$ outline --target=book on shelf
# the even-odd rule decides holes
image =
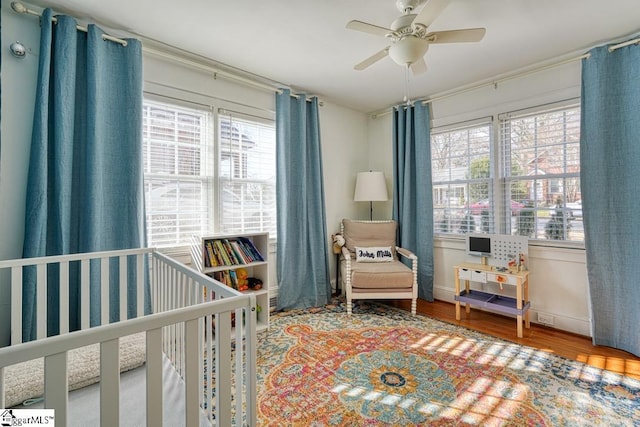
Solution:
[[[257,261],[264,261],[264,259],[251,240],[245,237],[238,237],[238,241],[240,241],[250,254],[254,262]]]
[[[234,239],[229,239],[225,238],[208,240],[204,240],[204,251],[205,265],[208,267],[243,265],[264,261],[263,257],[249,238],[243,237],[238,237]]]
[[[211,267],[215,267],[219,265],[218,261],[214,253],[211,241],[206,241],[205,244],[205,258],[206,266]]]
[[[222,243],[233,265],[235,265],[244,264],[243,260],[236,254],[232,246],[230,241],[227,239],[223,239]]]
[[[235,240],[229,241],[234,253],[239,260],[239,263],[244,264],[249,264],[251,261],[251,259],[247,257],[247,255],[241,250],[239,243]]]

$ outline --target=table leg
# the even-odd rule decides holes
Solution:
[[[528,277],[523,284],[524,288],[524,301],[528,303],[529,301],[529,286]],[[530,328],[530,314],[528,309],[525,314],[525,326],[526,328]]]
[[[339,296],[341,293],[339,280],[340,266],[340,254],[336,254],[336,287],[335,285],[336,291],[336,296]]]
[[[523,295],[523,291],[522,280],[518,277],[516,288],[516,308],[521,312],[523,305],[522,301]],[[522,324],[523,318],[521,314],[517,314],[517,334],[518,338],[523,338],[523,329]]]
[[[455,269],[454,273],[455,293],[457,298],[460,294],[460,282],[458,273],[458,269]],[[455,307],[456,311],[456,320],[460,320],[460,301],[456,299]]]
[[[469,280],[465,280],[465,288],[466,294],[469,294],[470,288],[470,282]],[[465,302],[465,310],[468,315],[470,312],[471,304],[467,302],[466,304]]]

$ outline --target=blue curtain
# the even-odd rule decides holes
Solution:
[[[277,248],[278,310],[320,306],[329,302],[331,292],[329,276],[328,247],[325,214],[322,161],[318,106],[318,101],[315,97],[308,101],[304,96],[291,96],[290,91],[284,90],[276,95],[276,159],[277,178],[276,182],[277,204]]]
[[[127,47],[102,39],[102,30],[90,24],[87,32],[77,31],[75,19],[67,16],[57,16],[57,23],[53,25],[51,9],[46,9],[42,15],[38,79],[27,188],[25,232],[23,257],[31,257],[130,248],[145,246],[142,150],[142,57],[140,41],[128,39]],[[24,340],[33,339],[35,329],[35,280],[33,271],[26,271],[23,285],[25,296],[23,306]],[[57,332],[58,285],[55,271],[49,271],[48,296],[49,317],[48,324],[49,334]],[[118,310],[118,287],[111,287],[110,303],[113,310]],[[100,295],[92,280],[91,307],[99,307]],[[79,288],[71,288],[73,299],[70,303],[72,312],[78,311]],[[92,324],[99,324],[100,312],[91,308]],[[70,324],[73,329],[79,325],[79,318],[71,318]],[[100,273],[92,268],[92,278]],[[135,305],[131,304],[130,313],[135,313]],[[131,297],[135,296],[135,288],[129,291]],[[114,311],[109,317],[117,317]]]
[[[640,181],[640,83],[640,47],[633,45],[609,52],[606,46],[591,50],[589,59],[583,60],[582,69],[581,146],[581,184],[587,263],[592,315],[593,344],[611,346],[640,356],[640,335],[638,331],[640,316],[638,309],[640,298],[638,248],[640,237],[640,199],[637,194],[637,186]]]
[[[433,301],[433,211],[430,144],[429,110],[421,101],[412,106],[402,105],[394,108],[393,131],[393,174],[394,178],[393,203],[393,218],[399,223],[399,232],[398,241],[401,246],[413,251],[418,258],[418,289],[419,297],[428,301]]]

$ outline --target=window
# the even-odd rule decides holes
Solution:
[[[578,105],[565,105],[520,113],[511,113],[500,116],[499,137],[493,138],[490,124],[478,124],[449,129],[433,129],[431,142],[434,218],[434,232],[439,233],[457,233],[480,232],[522,235],[541,240],[584,241],[580,186],[579,142],[580,138],[580,110]],[[499,165],[494,159],[500,159]]]
[[[221,201],[221,231],[226,233],[264,231],[268,231],[273,238],[276,234],[275,147],[275,123],[223,111],[218,114],[219,166]]]
[[[268,231],[273,238],[276,232],[275,169],[275,126],[273,121],[222,111],[214,118],[211,108],[179,105],[145,99],[143,109],[143,146],[146,213],[148,245],[158,247],[180,246],[189,244],[192,235],[218,232],[225,233]],[[214,130],[213,122],[217,124],[217,134]]]
[[[584,241],[584,230],[582,224],[582,217],[580,183],[580,110],[577,105],[553,110],[539,111],[532,114],[514,115],[505,115],[501,121],[505,169],[505,193],[520,203],[517,207],[508,230],[511,234],[524,235],[535,239]]]
[[[490,123],[485,123],[449,130],[440,130],[432,133],[431,142],[434,219],[435,233],[453,233],[490,232],[493,228],[492,200],[491,131]]]
[[[207,111],[192,109],[145,100],[143,107],[143,138],[144,180],[148,245],[158,247],[188,244],[192,235],[202,233],[207,227],[207,213],[208,199],[207,184],[211,176],[211,169],[205,161],[210,154],[207,145],[209,124]]]

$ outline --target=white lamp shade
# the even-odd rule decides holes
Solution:
[[[367,172],[360,172],[357,174],[355,191],[354,197],[354,201],[387,201],[388,199],[387,187],[385,177],[383,172],[378,172],[371,171]]]

